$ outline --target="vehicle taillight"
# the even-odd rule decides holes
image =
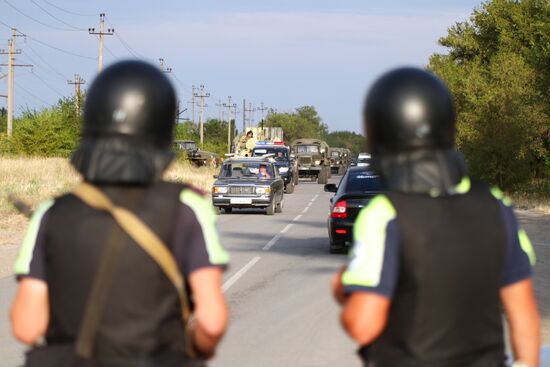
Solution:
[[[341,219],[343,218],[347,218],[347,202],[344,200],[336,203],[332,211],[331,216],[333,218]]]

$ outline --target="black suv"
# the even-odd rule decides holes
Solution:
[[[283,178],[285,186],[285,192],[289,194],[293,193],[295,187],[299,182],[297,171],[296,162],[290,155],[290,148],[282,144],[262,144],[262,142],[258,142],[252,153],[254,157],[270,156],[275,160],[275,164],[281,177]]]
[[[224,213],[231,213],[234,208],[265,208],[267,216],[282,212],[283,206],[284,182],[280,175],[275,163],[275,159],[264,157],[239,157],[227,159],[223,164],[219,176],[215,176],[216,180],[212,189],[212,197],[213,205],[218,209],[223,209]]]

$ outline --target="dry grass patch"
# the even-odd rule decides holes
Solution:
[[[67,159],[63,158],[14,158],[0,157],[0,245],[18,243],[27,222],[26,218],[19,214],[7,200],[8,194],[12,194],[28,203],[34,208],[41,202],[69,191],[80,181],[80,175],[72,168]],[[195,167],[186,162],[175,161],[170,167],[165,176],[167,180],[178,182],[184,182],[192,184],[208,194],[214,181],[213,177],[215,170],[211,168]]]

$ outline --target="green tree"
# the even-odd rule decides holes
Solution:
[[[357,156],[361,152],[365,152],[365,137],[362,135],[354,132],[346,131],[335,131],[329,133],[326,137],[327,144],[332,147],[337,147],[346,148],[351,150],[353,156]]]
[[[325,139],[328,133],[328,127],[322,120],[313,106],[304,106],[297,108],[294,112],[288,113],[272,113],[268,115],[264,122],[264,126],[271,127],[282,127],[284,132],[284,139],[289,143],[296,139],[303,138],[312,138]]]
[[[550,66],[550,0],[491,0],[474,11],[469,21],[456,24],[449,29],[447,35],[439,40],[440,44],[448,49],[448,53],[432,55],[428,68],[441,77],[449,87],[453,94],[457,111],[457,145],[464,153],[474,175],[509,189],[518,189],[536,182],[547,182],[550,175]]]

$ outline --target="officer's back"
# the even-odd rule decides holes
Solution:
[[[90,359],[94,366],[180,366],[197,356],[207,358],[211,356],[226,327],[227,313],[221,290],[221,273],[229,258],[220,244],[214,222],[214,213],[209,202],[198,191],[186,185],[164,182],[160,178],[174,156],[169,149],[172,143],[176,106],[175,92],[169,81],[154,67],[141,62],[127,61],[111,66],[98,76],[89,90],[86,101],[82,140],[71,161],[87,183],[100,190],[116,207],[129,210],[146,226],[132,224],[134,230],[143,231],[151,230],[169,251],[188,287],[188,295],[194,298],[197,314],[195,328],[184,328],[183,321],[186,310],[172,280],[167,277],[166,268],[139,244],[141,239],[132,237],[111,211],[94,209],[76,193],[70,193],[43,204],[32,218],[15,269],[20,282],[19,291],[13,306],[12,319],[14,334],[25,343],[32,344],[45,335],[46,347],[33,349],[27,361],[27,366],[34,366],[43,355],[40,366],[64,365],[53,360],[67,353],[59,350],[67,347],[83,358],[76,350],[82,343],[82,335],[91,335],[93,343]],[[85,331],[88,324],[94,325],[94,318],[98,319],[94,332]],[[184,346],[194,346],[192,351]]]

